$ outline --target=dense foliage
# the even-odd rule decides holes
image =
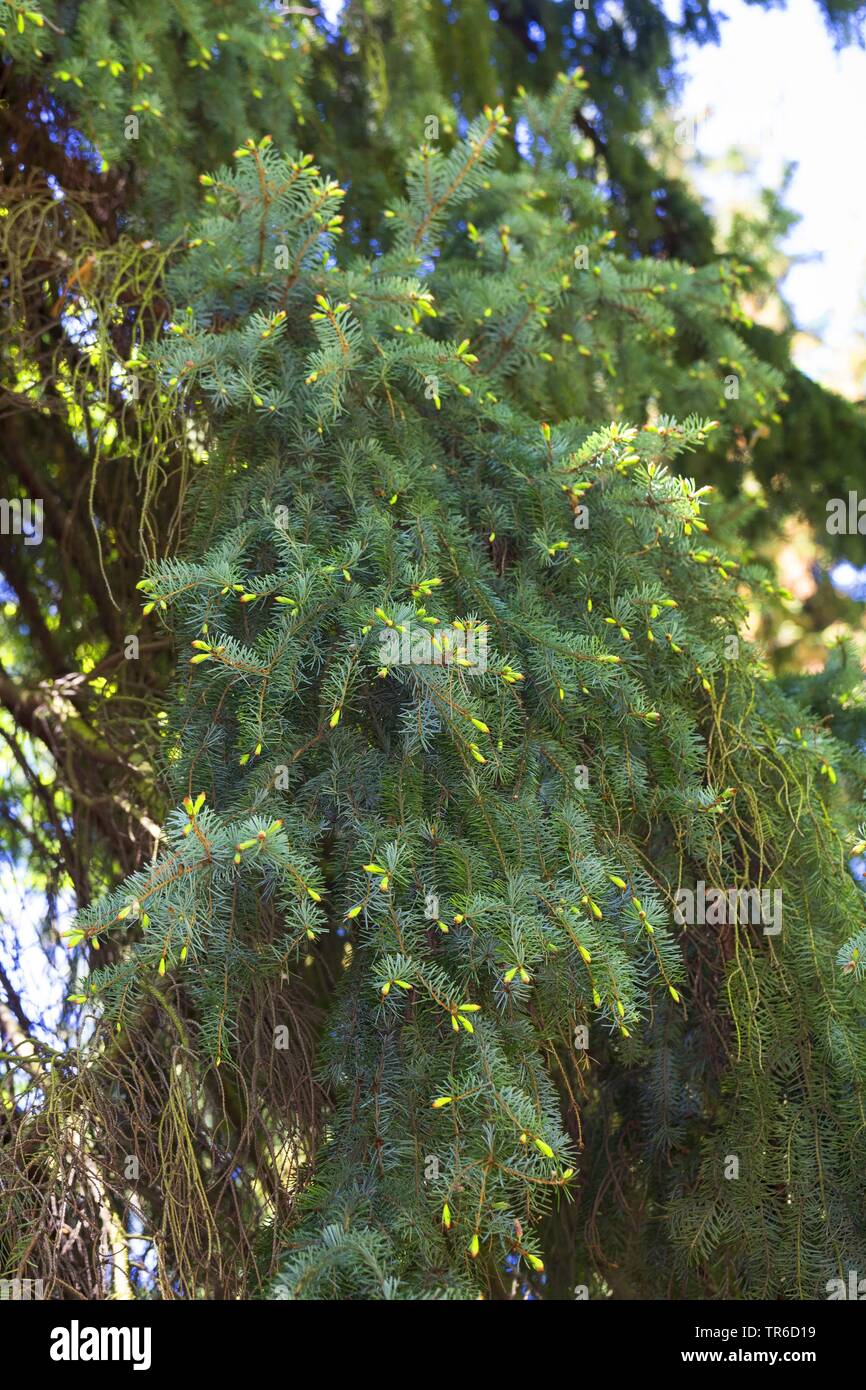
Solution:
[[[862,896],[846,872],[862,771],[852,747],[861,673],[844,654],[792,694],[773,682],[737,631],[749,596],[776,586],[708,505],[707,476],[732,490],[747,430],[772,431],[790,373],[782,347],[760,343],[738,307],[745,271],[687,247],[645,245],[635,212],[577,152],[587,98],[580,73],[510,102],[524,153],[515,155],[504,109],[490,106],[466,127],[429,88],[414,112],[439,113],[429,131],[395,98],[388,157],[374,161],[352,94],[375,92],[364,44],[347,63],[306,19],[278,59],[270,36],[250,39],[223,103],[229,45],[203,10],[197,57],[177,45],[174,14],[154,6],[151,31],[82,4],[80,29],[38,39],[72,93],[86,138],[114,163],[129,83],[153,78],[149,106],[170,111],[176,146],[150,130],[131,182],[92,169],[59,211],[45,176],[13,188],[6,228],[13,266],[50,225],[52,264],[7,282],[16,407],[71,438],[45,495],[89,476],[96,537],[83,546],[59,503],[50,564],[17,550],[52,598],[68,542],[89,566],[63,598],[86,613],[90,661],[111,660],[132,618],[135,581],[154,652],[179,654],[171,701],[164,702],[165,667],[121,661],[26,711],[14,682],[2,698],[25,732],[82,773],[57,789],[58,836],[77,801],[107,850],[78,889],[73,1008],[99,1021],[76,1067],[30,1041],[4,1137],[4,1268],[33,1270],[81,1292],[157,1289],[162,1296],[411,1297],[509,1296],[513,1273],[556,1296],[821,1297],[827,1279],[863,1266]],[[677,892],[703,885],[780,903],[777,919],[676,921]],[[270,97],[267,125],[218,167],[251,119],[245,82]],[[57,1196],[75,1202],[80,1237],[58,1257]],[[153,784],[148,809],[169,806],[161,835],[120,776]],[[341,178],[293,148],[300,117]],[[135,1270],[128,1239],[144,1228],[155,1260]],[[178,213],[158,246],[147,235],[160,208]],[[426,136],[401,187],[397,156]],[[33,627],[47,660],[57,623]],[[126,526],[111,493],[128,476]],[[242,36],[259,10],[232,6]],[[284,105],[261,75],[276,64]],[[198,185],[188,166],[214,153]],[[388,24],[382,54],[402,52]]]
[[[319,1164],[278,1290],[293,1296],[406,1296],[494,1287],[506,1257],[543,1269],[535,1222],[574,1186],[591,1209],[613,1176],[624,1209],[650,1208],[638,1241],[612,1220],[600,1237],[602,1260],[575,1251],[580,1282],[651,1294],[669,1279],[692,1291],[806,1296],[861,1258],[862,1040],[851,934],[860,909],[827,793],[847,757],[828,732],[766,685],[737,639],[737,560],[713,546],[698,489],[673,468],[718,422],[658,413],[701,401],[694,375],[680,376],[671,343],[677,327],[730,354],[734,337],[721,277],[620,259],[605,247],[601,205],[567,171],[574,83],[561,82],[547,101],[525,103],[539,156],[517,173],[497,173],[492,158],[506,118],[488,110],[449,156],[426,146],[410,165],[407,198],[391,209],[388,249],[374,260],[333,258],[342,192],[306,157],[280,157],[269,143],[242,148],[238,168],[206,177],[214,201],[171,285],[185,311],[164,362],[172,384],[202,388],[218,408],[220,444],[211,487],[203,489],[193,556],[158,563],[142,585],[147,607],[166,614],[188,654],[166,753],[178,801],[160,860],[81,916],[74,941],[144,928],[123,962],[89,979],[120,1027],[133,1028],[142,981],[179,972],[198,1009],[200,1046],[227,1066],[265,985],[293,972],[326,933],[341,930],[343,979],[323,1033],[325,1079],[337,1109],[325,1117]],[[781,894],[785,920],[671,928],[675,890],[697,882]],[[611,1134],[622,1134],[620,1158],[600,1163]],[[581,268],[578,235],[595,262]]]

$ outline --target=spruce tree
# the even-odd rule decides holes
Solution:
[[[677,168],[661,161],[659,103],[674,92],[672,42],[715,38],[719,29],[710,6],[690,6],[678,21],[648,0],[577,10],[553,0],[506,0],[493,11],[482,1],[348,0],[330,24],[311,6],[279,6],[260,0],[169,6],[142,0],[0,2],[2,187],[0,317],[4,340],[0,404],[10,496],[45,499],[44,545],[9,547],[2,565],[12,617],[0,678],[12,816],[0,822],[0,843],[47,884],[46,937],[53,931],[54,904],[72,887],[80,903],[148,856],[164,804],[150,774],[153,728],[161,714],[168,669],[164,643],[148,644],[142,663],[124,659],[142,554],[175,547],[187,522],[186,486],[195,453],[143,367],[168,313],[162,272],[200,203],[199,171],[222,163],[243,133],[271,133],[282,148],[302,142],[348,187],[345,213],[353,237],[366,246],[379,233],[379,211],[399,186],[406,151],[437,121],[442,149],[450,149],[467,117],[485,103],[510,102],[520,87],[542,92],[557,69],[582,62],[591,85],[591,101],[573,106],[575,171],[605,188],[609,225],[624,253],[715,264],[713,226]],[[698,364],[721,398],[723,374],[734,372],[751,387],[755,357],[785,377],[785,395],[769,423],[763,408],[748,418],[734,448],[713,434],[694,454],[693,472],[735,500],[737,530],[758,542],[782,517],[801,512],[822,529],[825,499],[857,489],[863,414],[791,369],[788,337],[741,325],[751,356]],[[849,0],[821,5],[840,38],[855,38],[861,9]],[[746,469],[762,482],[761,499],[744,510],[741,486]],[[862,537],[834,540],[835,551],[861,558]],[[681,337],[680,367],[692,367],[697,343]],[[517,167],[518,151],[507,149],[502,167]],[[741,268],[747,290],[761,276]]]
[[[570,166],[579,74],[514,105],[529,134],[529,159],[502,163],[507,114],[488,107],[449,152],[427,144],[410,161],[403,198],[390,199],[373,254],[341,245],[343,190],[306,155],[251,138],[203,180],[207,205],[170,280],[172,335],[157,364],[180,409],[212,423],[185,551],[152,564],[141,584],[144,613],[170,628],[180,662],[161,754],[173,804],[158,858],[78,917],[70,946],[126,944],[75,996],[116,1031],[105,1057],[138,1051],[142,1007],[192,1005],[177,1023],[179,1068],[228,1112],[248,1097],[267,1197],[245,1206],[246,1231],[208,1230],[216,1256],[195,1270],[176,1225],[163,1227],[165,1265],[186,1294],[213,1288],[228,1249],[251,1251],[269,1295],[299,1299],[508,1296],[512,1279],[566,1298],[577,1283],[595,1296],[822,1297],[826,1280],[863,1265],[862,897],[844,868],[861,788],[860,758],[834,731],[860,680],[842,660],[818,683],[787,695],[738,633],[746,594],[773,581],[714,532],[711,492],[688,477],[689,454],[773,406],[782,378],[751,356],[741,336],[735,283],[725,266],[662,265],[616,253],[605,204]],[[769,897],[774,914],[709,912],[683,924],[674,911],[698,887]],[[748,355],[751,398],[718,405],[718,381],[681,361],[684,339],[698,361]],[[186,1160],[181,1180],[163,1152],[149,1180],[175,1214],[182,1193],[193,1230],[206,1206]],[[177,1082],[168,1149],[180,1155],[200,1103]]]

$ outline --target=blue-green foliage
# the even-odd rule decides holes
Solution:
[[[298,1178],[306,1204],[275,1292],[283,1297],[466,1297],[503,1288],[502,1259],[538,1278],[547,1253],[550,1279],[661,1296],[670,1283],[694,1295],[820,1296],[826,1278],[863,1263],[864,1046],[856,972],[840,970],[861,938],[861,896],[844,871],[842,793],[857,775],[852,755],[763,677],[754,653],[735,640],[745,585],[767,581],[714,542],[706,495],[679,472],[692,448],[725,440],[778,392],[778,377],[751,360],[747,392],[719,413],[719,379],[693,362],[745,356],[725,270],[632,262],[611,250],[602,201],[567,169],[575,79],[520,111],[536,133],[536,160],[507,175],[496,167],[506,117],[487,110],[449,156],[426,147],[412,161],[405,200],[386,211],[383,255],[342,256],[339,190],[308,159],[249,142],[235,166],[207,177],[210,206],[171,285],[177,310],[162,366],[187,409],[210,409],[214,432],[187,554],[155,566],[144,582],[145,607],[172,626],[182,659],[164,759],[177,799],[158,861],[78,919],[88,937],[144,926],[122,963],[92,977],[111,1015],[132,1028],[143,982],[179,970],[200,1011],[205,1044],[230,1069],[235,1023],[255,977],[300,969],[335,931],[345,934],[341,971],[318,1058],[332,1103],[322,1150]],[[675,925],[675,889],[698,883],[783,892],[784,928],[772,937],[757,923]],[[401,641],[437,633],[436,662],[401,664]],[[487,643],[480,668],[470,644]]]

